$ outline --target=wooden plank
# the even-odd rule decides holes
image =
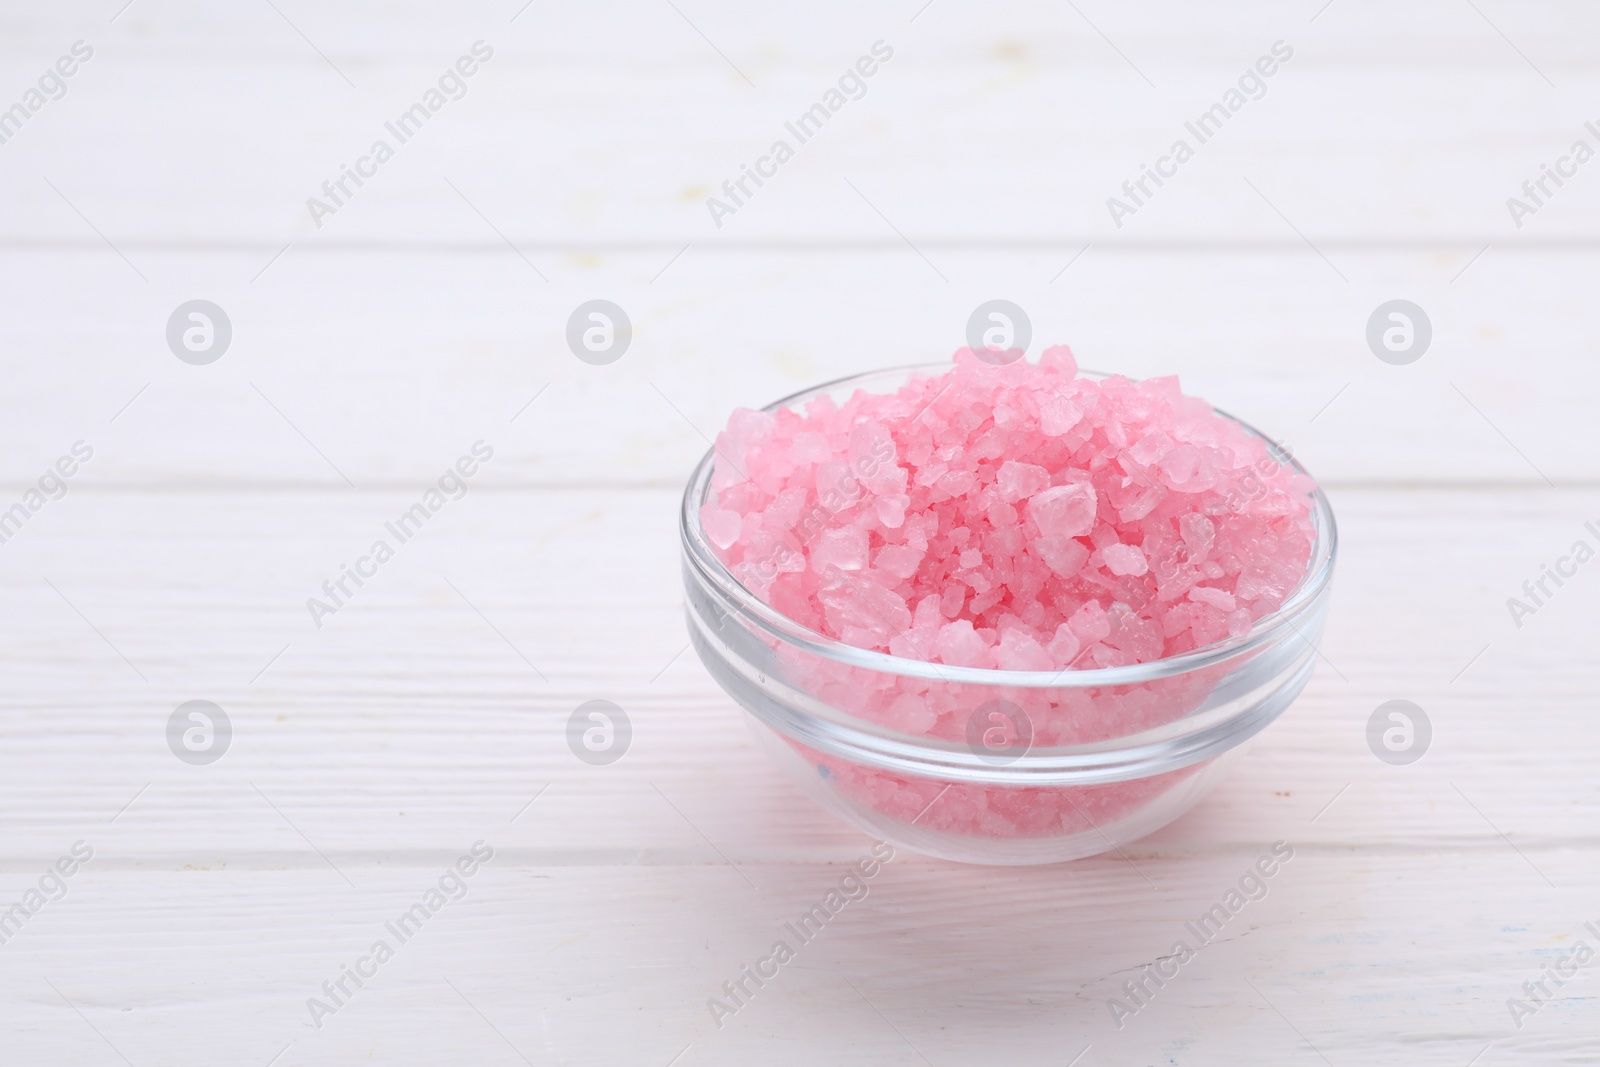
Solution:
[[[1178,861],[1143,859],[1140,874],[1117,860],[1004,872],[898,857],[807,945],[784,930],[838,882],[841,867],[773,865],[756,870],[757,889],[720,867],[550,869],[499,856],[405,944],[386,929],[434,884],[444,864],[364,872],[356,890],[321,872],[78,873],[65,900],[50,905],[7,945],[0,987],[28,1022],[0,1027],[0,1046],[13,1062],[118,1062],[108,1043],[132,1062],[342,1064],[360,1057],[400,1064],[475,1062],[695,1063],[955,1063],[986,1062],[1002,1047],[1013,1062],[1064,1063],[1091,1047],[1079,1063],[1177,1062],[1392,1062],[1458,1065],[1492,1047],[1480,1062],[1559,1062],[1592,1048],[1592,1008],[1570,995],[1542,1008],[1517,1031],[1504,1004],[1580,938],[1592,946],[1593,886],[1551,890],[1496,854],[1439,850],[1352,854],[1300,846],[1252,902],[1118,1028],[1108,1002],[1178,940],[1199,943],[1186,926],[1219,902],[1269,845],[1259,841],[1224,855]],[[796,955],[719,1029],[706,1004],[782,938]],[[314,1029],[307,1003],[382,940],[396,953]],[[1472,897],[1444,909],[1467,883]]]
[[[1582,137],[1594,93],[1594,13],[1575,3],[1490,12],[1442,2],[1399,11],[1372,5],[1306,5],[1297,12],[1251,3],[1200,16],[1172,3],[1137,19],[1108,7],[982,9],[908,4],[896,12],[828,5],[800,19],[711,4],[632,4],[618,13],[535,5],[511,23],[521,4],[477,5],[453,12],[249,8],[204,16],[142,1],[111,25],[78,10],[22,16],[5,55],[16,97],[77,38],[94,42],[95,58],[3,148],[1,239],[99,244],[84,218],[119,245],[197,244],[464,243],[493,248],[499,239],[444,180],[448,178],[517,243],[588,247],[633,243],[864,242],[896,248],[896,228],[920,242],[1268,243],[1298,249],[1297,229],[1319,243],[1594,241],[1600,234],[1600,186],[1578,176],[1519,230],[1505,202]],[[788,164],[722,229],[713,225],[705,198],[762,153],[878,39],[896,50],[861,99],[849,102]],[[448,102],[390,163],[319,229],[305,205],[479,38],[496,50],[461,99]],[[1187,136],[1197,156],[1124,227],[1115,226],[1105,201],[1152,164],[1279,39],[1295,55],[1213,140]]]
[[[475,492],[448,506],[319,629],[305,604],[407,504],[403,495],[310,493],[86,493],[55,506],[3,548],[6,741],[0,761],[0,796],[9,812],[4,857],[9,869],[29,869],[64,837],[106,826],[108,865],[325,868],[296,827],[341,868],[435,858],[475,826],[507,827],[497,841],[533,862],[565,864],[841,861],[855,839],[776,774],[687,646],[681,615],[671,491]],[[1344,541],[1324,663],[1299,703],[1259,740],[1222,786],[1183,822],[1138,846],[1141,857],[1206,854],[1289,832],[1310,844],[1390,852],[1402,847],[1479,849],[1521,865],[1500,831],[1570,878],[1595,844],[1589,624],[1600,590],[1583,571],[1518,629],[1504,601],[1585,533],[1586,494],[1343,490],[1334,497]],[[580,763],[565,746],[565,721],[580,703],[598,697],[618,702],[634,722],[634,745],[622,762],[598,769]],[[194,698],[216,701],[231,715],[236,739],[221,764],[183,766],[166,750],[165,722],[177,704]],[[1433,720],[1433,750],[1411,767],[1387,767],[1366,751],[1366,721],[1381,702],[1415,700]],[[509,822],[545,786],[528,814]]]
[[[1470,251],[1339,253],[1348,286],[1309,250],[1144,251],[1092,249],[1053,284],[1069,253],[936,252],[946,283],[910,250],[729,252],[692,248],[682,255],[636,251],[592,259],[539,257],[548,285],[512,252],[289,252],[252,284],[272,253],[136,253],[148,286],[108,249],[0,253],[11,385],[0,397],[0,477],[17,494],[80,438],[97,450],[80,484],[139,486],[423,487],[480,438],[497,449],[482,481],[499,485],[679,485],[733,407],[759,405],[815,383],[873,368],[949,358],[977,304],[1003,294],[1033,318],[1035,356],[1046,343],[1070,342],[1084,365],[1141,376],[1178,373],[1188,388],[1288,443],[1318,476],[1333,483],[1588,483],[1596,480],[1600,430],[1586,414],[1600,401],[1600,360],[1588,322],[1594,254],[1492,250],[1469,268]],[[636,331],[620,361],[600,368],[580,362],[565,345],[565,323],[581,302],[603,295],[625,307]],[[220,305],[233,323],[232,347],[209,367],[181,363],[166,346],[165,325],[178,304],[201,296]],[[1435,333],[1429,352],[1408,367],[1381,363],[1366,344],[1366,322],[1380,304],[1400,296],[1422,305]]]

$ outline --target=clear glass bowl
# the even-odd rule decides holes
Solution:
[[[751,728],[775,762],[823,806],[878,839],[940,858],[982,864],[1040,864],[1099,854],[1148,834],[1183,814],[1215,783],[1240,746],[1276,719],[1302,691],[1314,668],[1336,558],[1336,527],[1321,489],[1313,491],[1312,516],[1316,537],[1304,577],[1277,611],[1257,621],[1247,634],[1177,656],[1125,667],[1037,672],[955,667],[845,645],[796,623],[759,600],[723,565],[701,527],[700,512],[710,486],[714,457],[709,451],[693,472],[684,495],[680,524],[688,629],[697,654],[720,685],[748,712]],[[893,369],[840,379],[775,402],[769,412],[828,394],[841,401],[855,391],[890,392],[913,375],[948,371],[949,363]],[[942,715],[943,736],[909,734],[874,722],[874,713],[909,694]],[[1218,411],[1264,442],[1272,458],[1306,472],[1259,430]],[[965,736],[952,736],[951,724],[965,721]]]

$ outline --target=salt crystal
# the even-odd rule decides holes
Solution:
[[[1120,543],[1105,546],[1100,552],[1107,568],[1112,574],[1123,576],[1137,576],[1145,574],[1148,570],[1148,563],[1144,554],[1137,546]]]
[[[1096,512],[1096,498],[1093,486],[1088,483],[1074,483],[1045,490],[1029,500],[1029,514],[1043,534],[1076,537],[1090,532],[1094,524]]]
[[[702,522],[708,536],[719,549],[727,549],[739,539],[743,521],[742,516],[735,512],[710,506],[702,515]]]
[[[1015,461],[1006,461],[999,468],[997,480],[1001,499],[1009,504],[1034,495],[1050,486],[1050,471],[1044,467]]]
[[[1082,417],[1082,413],[1070,398],[1062,397],[1054,397],[1046,400],[1041,407],[1040,429],[1046,436],[1055,437],[1065,434],[1078,424]]]
[[[811,552],[811,568],[818,573],[825,573],[830,566],[851,572],[862,570],[866,565],[869,549],[869,532],[857,525],[822,530]]]
[[[1195,586],[1189,590],[1188,595],[1189,599],[1206,603],[1225,612],[1234,612],[1236,605],[1236,601],[1233,595],[1222,589],[1200,586]]]
[[[1063,578],[1070,578],[1076,574],[1090,555],[1089,549],[1076,539],[1063,536],[1049,535],[1037,539],[1034,543],[1035,551],[1055,574]]]
[[[1032,636],[1020,628],[1011,628],[1003,633],[995,652],[998,668],[1006,670],[1041,671],[1050,670],[1056,666],[1051,654]]]
[[[910,579],[915,573],[926,553],[905,545],[888,545],[880,549],[875,560],[875,566],[879,569],[902,579]]]
[[[825,610],[828,623],[835,628],[849,627],[882,636],[868,647],[886,644],[890,636],[909,627],[913,618],[902,597],[874,582],[845,578],[840,581],[822,585],[817,595]]]
[[[1072,630],[1069,623],[1063,622],[1058,627],[1048,646],[1048,650],[1057,665],[1069,666],[1077,657],[1081,646],[1080,640]]]
[[[993,666],[993,656],[968,619],[958,619],[943,626],[936,639],[935,649],[943,662],[956,666],[979,667]]]
[[[1089,600],[1067,621],[1078,638],[1086,644],[1103,640],[1110,632],[1110,626],[1104,607],[1096,600]]]

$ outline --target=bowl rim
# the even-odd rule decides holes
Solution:
[[[1029,689],[1095,688],[1136,684],[1200,670],[1277,641],[1294,632],[1321,658],[1320,649],[1300,632],[1294,620],[1314,607],[1330,585],[1338,547],[1338,532],[1332,509],[1319,483],[1292,454],[1254,426],[1213,405],[1212,410],[1263,441],[1273,458],[1313,480],[1311,518],[1317,535],[1304,576],[1276,610],[1254,622],[1249,632],[1173,656],[1121,667],[1027,671],[957,666],[909,658],[849,645],[808,628],[766,604],[732,574],[715,553],[700,524],[700,505],[707,493],[716,453],[715,444],[705,452],[692,472],[683,493],[679,517],[680,542],[686,560],[741,612],[742,618],[778,640],[833,662],[895,675],[945,683]],[[954,362],[907,364],[844,376],[803,389],[761,407],[767,414],[867,380],[954,370]],[[1121,375],[1079,368],[1076,376],[1102,379]]]

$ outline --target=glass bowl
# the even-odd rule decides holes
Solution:
[[[776,763],[821,805],[867,833],[896,845],[948,860],[984,864],[1040,864],[1091,856],[1143,837],[1187,811],[1214,784],[1244,743],[1276,719],[1302,691],[1313,671],[1329,598],[1337,538],[1334,517],[1320,488],[1312,491],[1314,542],[1305,573],[1278,610],[1256,621],[1248,633],[1183,654],[1131,666],[1034,672],[950,666],[845,645],[797,623],[762,602],[723,565],[701,526],[700,509],[710,488],[714,454],[709,451],[690,475],[679,524],[688,629],[697,654],[721,687],[748,712],[750,727]],[[890,392],[914,375],[948,371],[946,363],[898,368],[840,379],[777,401],[765,410],[797,406],[826,393],[842,401],[855,391]],[[940,716],[941,728],[923,736],[893,729],[873,720],[889,703],[908,698]],[[1272,460],[1306,471],[1264,434],[1218,410],[1265,444]]]

